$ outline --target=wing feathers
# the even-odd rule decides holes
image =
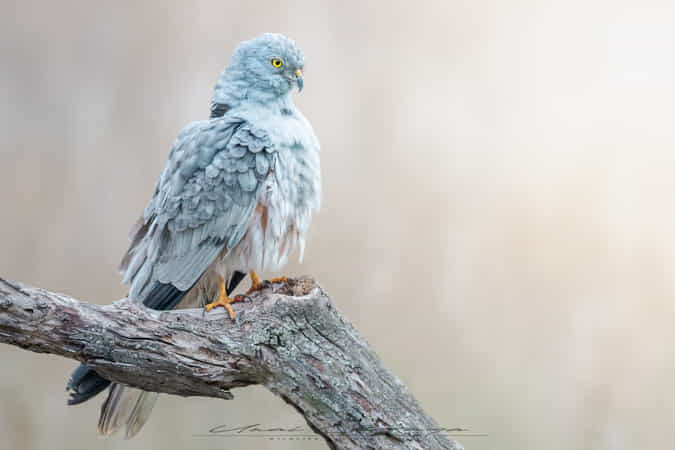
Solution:
[[[180,290],[188,290],[225,248],[232,249],[245,233],[254,209],[258,192],[274,161],[273,149],[266,133],[257,127],[254,131],[247,122],[229,116],[191,124],[182,131],[174,145],[153,197],[146,208],[143,220],[135,225],[131,245],[120,266],[125,276],[123,282],[130,282],[130,297],[142,302],[158,284],[170,284]]]

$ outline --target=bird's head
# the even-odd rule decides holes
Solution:
[[[282,35],[273,33],[266,33],[258,37],[240,43],[236,49],[227,67],[221,76],[216,87],[215,101],[220,94],[230,97],[244,94],[247,98],[264,100],[287,95],[295,85],[300,91],[303,86],[304,55],[294,41]]]

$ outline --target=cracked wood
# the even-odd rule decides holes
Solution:
[[[307,278],[291,279],[283,283],[268,284],[247,302],[233,305],[238,315],[233,323],[222,309],[205,314],[203,310],[154,311],[125,299],[103,306],[81,302],[64,295],[0,279],[0,341],[36,352],[56,354],[84,362],[110,380],[146,390],[185,396],[201,396],[232,399],[231,388],[261,384],[293,406],[305,419],[310,427],[325,439],[329,447],[337,449],[396,448],[423,449],[461,449],[461,445],[442,433],[442,428],[426,414],[401,381],[383,367],[378,357],[350,323],[339,314],[326,294],[314,280]]]

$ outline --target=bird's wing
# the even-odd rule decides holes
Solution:
[[[232,249],[244,235],[256,205],[256,199],[264,178],[274,166],[277,154],[266,131],[243,120],[227,116],[193,123],[184,129],[175,142],[152,199],[147,206],[143,217],[132,230],[131,244],[120,265],[120,270],[124,275],[124,283],[130,283],[129,297],[157,309],[168,309],[176,295],[174,291],[185,292],[191,288],[223,249]],[[146,298],[159,292],[168,299],[156,301]]]

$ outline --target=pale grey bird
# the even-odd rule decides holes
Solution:
[[[130,235],[131,244],[120,265],[126,283],[130,283],[129,298],[152,308],[162,310],[200,306],[224,306],[234,318],[229,295],[248,272],[251,276],[251,291],[260,287],[257,271],[279,271],[295,248],[299,248],[301,260],[313,210],[319,211],[321,191],[318,141],[310,124],[292,102],[291,93],[294,86],[303,87],[304,56],[295,43],[282,35],[268,33],[240,44],[216,84],[209,119],[192,123],[184,128],[175,142],[151,200]],[[71,405],[84,402],[110,385],[108,396],[102,407],[98,430],[107,436],[124,427],[126,438],[135,435],[147,420],[158,394],[112,384],[82,364],[74,372],[68,384]]]

